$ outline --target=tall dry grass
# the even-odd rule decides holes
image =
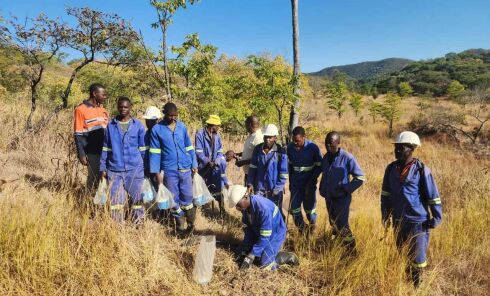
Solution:
[[[486,295],[490,289],[490,237],[488,233],[489,222],[490,162],[447,144],[425,139],[416,156],[432,169],[442,196],[444,215],[442,226],[431,232],[429,264],[422,286],[416,292],[405,278],[405,259],[396,252],[391,232],[383,241],[384,233],[380,223],[379,192],[385,167],[393,158],[392,146],[383,123],[373,124],[366,113],[362,123],[350,113],[340,120],[329,114],[321,101],[310,101],[303,109],[310,119],[305,125],[310,127],[315,141],[322,144],[325,131],[335,129],[343,134],[342,145],[356,156],[369,179],[354,195],[351,217],[351,227],[357,239],[360,256],[347,261],[341,259],[342,247],[330,241],[324,199],[318,198],[319,226],[314,238],[309,240],[299,236],[289,218],[290,229],[285,248],[293,250],[300,256],[301,264],[298,268],[286,268],[270,273],[254,268],[248,272],[239,271],[233,261],[232,246],[242,237],[237,212],[225,221],[202,215],[197,218],[198,232],[217,234],[218,245],[213,281],[207,286],[201,287],[192,281],[193,256],[198,248],[191,241],[173,238],[170,228],[149,220],[138,230],[130,224],[117,225],[102,211],[93,216],[83,208],[80,200],[91,199],[80,191],[85,172],[76,160],[71,142],[71,116],[69,111],[62,114],[41,134],[24,138],[16,150],[7,150],[8,141],[22,129],[27,108],[13,103],[0,105],[0,161],[2,165],[0,195],[0,295],[150,295],[196,294],[313,295]],[[242,172],[230,166],[227,173],[235,183],[242,183]],[[226,148],[240,149],[240,142],[226,136]],[[401,121],[401,127],[414,115],[407,111]],[[409,106],[414,100],[405,100],[406,110],[415,110]]]

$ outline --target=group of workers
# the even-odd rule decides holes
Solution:
[[[95,188],[101,178],[107,178],[109,185],[111,216],[118,221],[124,220],[126,203],[130,205],[132,218],[135,223],[143,222],[145,210],[140,192],[144,178],[150,178],[157,189],[162,183],[173,194],[175,205],[170,211],[178,233],[190,233],[194,230],[196,215],[192,187],[194,174],[201,175],[213,196],[218,201],[222,212],[225,204],[241,212],[244,226],[244,236],[239,259],[240,268],[245,269],[256,263],[266,269],[276,269],[278,265],[276,258],[285,240],[287,228],[283,211],[283,200],[286,182],[289,181],[290,201],[288,209],[299,232],[309,236],[314,232],[317,218],[316,205],[317,186],[320,175],[319,192],[325,200],[330,224],[332,228],[332,240],[336,240],[343,245],[348,256],[357,256],[355,239],[349,225],[349,211],[353,193],[366,181],[364,173],[354,156],[341,147],[341,135],[334,131],[327,134],[325,140],[326,154],[322,156],[320,149],[313,141],[307,139],[304,128],[297,126],[292,132],[291,143],[284,147],[278,143],[278,128],[271,123],[261,129],[259,118],[250,115],[245,122],[248,134],[241,153],[230,151],[225,153],[219,131],[221,121],[218,115],[210,115],[204,127],[196,132],[194,146],[184,122],[178,121],[178,109],[174,103],[164,104],[163,115],[157,107],[149,107],[143,115],[147,128],[131,115],[132,102],[128,97],[119,97],[117,103],[118,114],[111,119],[102,105],[107,96],[104,86],[94,83],[89,89],[90,97],[74,110],[75,141],[81,163],[88,167],[87,188]],[[419,137],[413,132],[405,131],[398,135],[394,143],[395,160],[386,167],[381,190],[381,209],[383,226],[387,229],[393,224],[397,247],[408,246],[408,252],[411,262],[409,274],[415,285],[419,285],[421,271],[427,264],[427,253],[430,229],[436,227],[442,220],[441,199],[430,169],[412,155],[415,149],[421,145]],[[226,176],[226,165],[232,160],[245,171],[244,185],[232,185]],[[304,221],[302,211],[306,214],[308,225]],[[228,189],[226,196],[222,193],[224,188]]]

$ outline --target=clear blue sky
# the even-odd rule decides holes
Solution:
[[[490,48],[490,0],[299,0],[301,63],[303,72],[317,71],[327,66],[339,65],[391,57],[400,57],[418,60],[438,57],[450,52],[456,52],[471,48]],[[219,48],[219,52],[242,57],[247,55],[266,52],[283,55],[292,61],[292,46],[291,9],[289,0],[202,0],[201,2],[177,13],[169,33],[169,44],[179,45],[188,33],[199,33],[202,42],[211,43]],[[0,13],[7,17],[10,13],[19,17],[33,17],[42,11],[51,17],[62,16],[65,21],[72,21],[64,13],[65,6],[87,6],[107,12],[112,12],[130,20],[136,29],[141,29],[146,40],[153,48],[157,48],[160,37],[159,31],[151,29],[150,24],[155,21],[155,13],[147,0],[0,0]]]

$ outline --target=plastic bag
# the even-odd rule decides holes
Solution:
[[[168,189],[162,184],[160,184],[159,187],[156,199],[156,201],[158,209],[163,210],[167,210],[174,207],[175,205],[174,197],[171,191]]]
[[[213,274],[213,266],[216,248],[216,237],[213,235],[209,236],[202,236],[201,239],[197,254],[195,258],[195,262],[193,272],[193,278],[198,284],[204,285],[210,282]]]
[[[152,185],[151,181],[147,178],[145,178],[143,182],[141,192],[141,196],[144,204],[145,203],[151,203],[154,199],[156,195],[156,193],[154,188]]]
[[[107,192],[108,190],[107,179],[103,177],[99,184],[96,194],[94,197],[93,201],[95,205],[105,205],[107,201]]]
[[[200,175],[196,173],[193,178],[193,204],[197,207],[199,207],[213,201],[214,199],[209,190],[204,180]]]

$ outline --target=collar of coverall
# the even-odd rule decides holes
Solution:
[[[268,153],[267,153],[264,152],[264,149],[262,149],[262,153],[265,154],[271,153],[269,152],[277,152],[278,150],[278,148],[276,142],[273,146],[268,152]],[[263,145],[262,147],[264,147]]]

